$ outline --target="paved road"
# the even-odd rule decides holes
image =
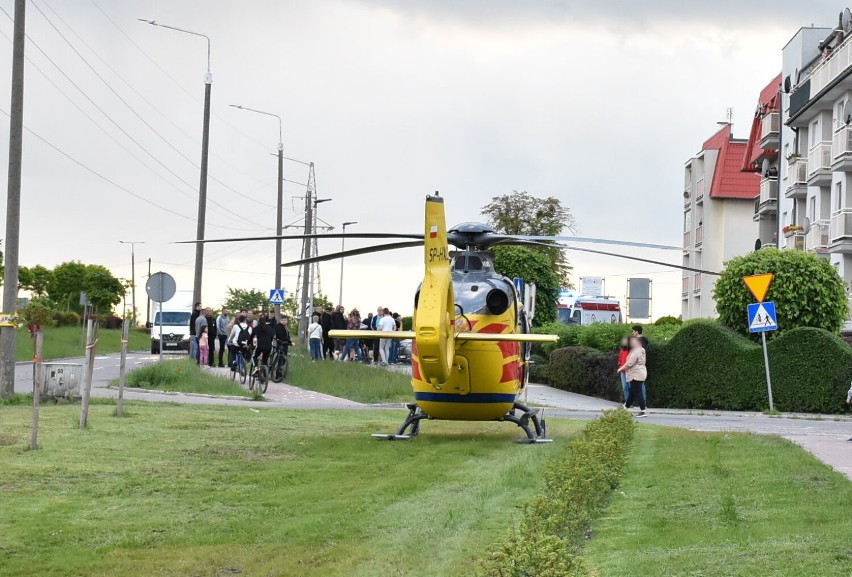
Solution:
[[[797,443],[834,468],[852,478],[852,417],[828,415],[796,415],[768,416],[761,413],[713,411],[690,411],[651,408],[645,422],[702,431],[730,431],[780,435]],[[165,402],[284,408],[343,409],[350,408],[399,410],[402,405],[365,405],[283,384],[270,383],[266,401],[253,401],[245,399],[127,390],[125,399]],[[566,392],[542,385],[530,384],[525,398],[529,404],[544,407],[547,415],[578,419],[593,419],[600,415],[601,411],[617,407],[618,403]],[[117,396],[116,389],[105,388],[119,375],[119,355],[114,354],[95,357],[92,397],[113,398]],[[16,366],[16,392],[32,392],[32,364],[22,363]],[[128,354],[127,367],[131,370],[155,361],[158,356],[138,352]],[[61,361],[82,364],[82,358]],[[225,368],[216,370],[227,374]]]

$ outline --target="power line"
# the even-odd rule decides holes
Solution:
[[[161,205],[119,184],[107,177],[101,174],[75,158],[50,142],[46,139],[25,125],[24,130],[49,147],[93,175],[124,192],[146,203],[186,220],[195,221],[195,217],[188,216]],[[0,108],[0,113],[9,118],[9,113]],[[233,228],[220,225],[210,225],[226,229]]]
[[[43,5],[73,34],[75,38],[79,41],[109,70],[131,91],[163,119],[188,139],[195,145],[200,145],[190,133],[170,118],[148,99],[143,93],[138,90],[114,68],[94,49],[88,44],[84,38],[73,29],[52,6],[44,0],[41,0]],[[212,155],[224,164],[259,183],[264,187],[271,187],[272,185],[261,180],[231,163],[226,159],[218,155]],[[274,208],[274,206],[254,198],[248,192],[246,197],[250,200],[262,205]]]
[[[200,168],[197,164],[176,147],[143,117],[116,91],[76,48],[36,3],[33,0],[31,3],[53,29],[90,70],[119,101],[135,116],[170,148],[189,163],[196,168]],[[209,176],[210,179],[218,182],[233,192],[250,200],[255,200],[244,195],[240,192],[217,180],[213,177]],[[196,188],[169,169],[168,170],[174,175],[194,190]],[[211,203],[228,211],[228,208],[211,199],[208,199]],[[234,214],[238,218],[251,222],[238,214]],[[45,53],[39,47],[39,51],[47,57]],[[157,162],[165,167],[163,163],[159,161]],[[52,60],[51,61],[54,65],[58,67]]]

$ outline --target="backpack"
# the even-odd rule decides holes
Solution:
[[[251,339],[251,333],[250,326],[246,325],[245,327],[241,327],[237,337],[237,343],[240,347]]]

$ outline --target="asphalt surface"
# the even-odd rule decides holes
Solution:
[[[779,435],[798,444],[837,470],[852,478],[852,416],[789,414],[774,416],[750,412],[693,411],[650,408],[644,422],[699,431],[732,432]],[[205,395],[177,394],[129,389],[125,391],[124,398],[130,400],[275,408],[322,409],[372,409],[401,410],[401,405],[366,405],[284,384],[270,383],[265,401],[253,401],[236,397],[213,397]],[[547,416],[577,419],[594,419],[604,410],[619,407],[617,403],[570,393],[542,385],[530,384],[522,397],[527,404],[543,407]],[[119,354],[96,356],[92,387],[92,398],[116,398],[118,390],[107,386],[119,376]],[[26,393],[32,392],[32,363],[19,363],[16,367],[15,392]],[[157,361],[158,357],[147,352],[128,353],[127,362],[128,371]],[[83,357],[55,362],[83,364]],[[226,375],[228,369],[213,369]]]

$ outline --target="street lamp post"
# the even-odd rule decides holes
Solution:
[[[279,238],[276,239],[275,265],[275,290],[281,289],[282,239],[280,238],[283,233],[283,155],[283,137],[282,120],[279,115],[238,105],[230,105],[231,107],[271,117],[277,118],[279,126],[278,157],[277,213],[276,220],[276,234]],[[276,320],[280,320],[280,314],[281,304],[275,304],[274,309]]]
[[[344,258],[345,257],[341,256],[340,271],[340,284],[338,305],[341,305],[343,302],[343,280]],[[359,224],[355,221],[350,221],[342,223],[342,231],[344,235],[341,239],[341,252],[344,252],[345,242],[345,235],[346,227],[352,225]]]
[[[205,88],[201,160],[196,241],[204,241],[205,230],[207,195],[208,151],[209,147],[210,101],[211,97],[212,77],[210,65],[211,43],[209,37],[204,34],[172,26],[159,23],[153,20],[140,19],[139,20],[148,24],[191,35],[204,38],[207,43],[207,71],[204,78]],[[196,247],[193,292],[193,302],[201,302],[202,275],[204,251],[204,242],[197,242]]]
[[[135,329],[137,325],[137,318],[135,298],[136,285],[135,284],[135,244],[145,244],[145,241],[118,241],[122,244],[129,244],[131,247],[131,288],[132,292],[131,296],[132,316],[132,325]]]

